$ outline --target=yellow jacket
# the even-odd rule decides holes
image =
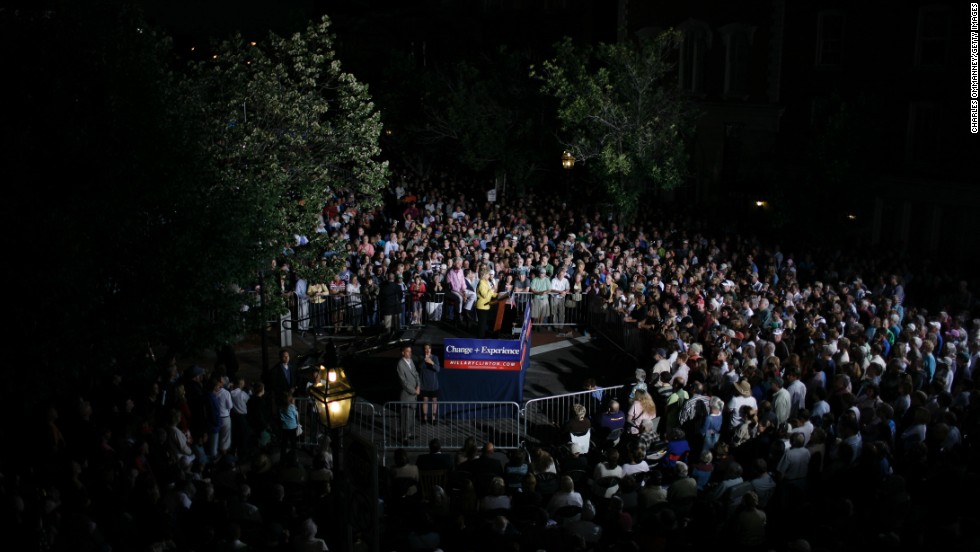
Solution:
[[[497,292],[493,290],[491,284],[485,279],[480,279],[477,288],[477,297],[475,307],[478,310],[489,310],[491,300],[497,296]]]

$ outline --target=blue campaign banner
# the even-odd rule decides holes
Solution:
[[[520,338],[516,340],[451,338],[444,339],[443,364],[444,369],[440,373],[440,399],[447,401],[503,402],[522,402],[525,372],[530,363],[530,304],[525,309],[525,318]],[[460,405],[446,405],[447,412],[463,407]],[[465,416],[478,416],[470,413]]]
[[[448,369],[505,370],[522,370],[523,350],[522,351],[523,340],[507,340],[448,338],[444,340],[444,367]]]

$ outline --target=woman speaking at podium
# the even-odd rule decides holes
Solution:
[[[485,338],[489,328],[490,308],[491,301],[497,297],[497,293],[490,282],[490,272],[488,267],[482,266],[479,272],[479,280],[477,288],[477,296],[475,306],[478,324],[477,337],[481,339]]]

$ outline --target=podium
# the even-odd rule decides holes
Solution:
[[[521,335],[516,339],[477,339],[461,338],[445,339],[443,369],[440,373],[440,399],[445,401],[496,402],[521,402],[523,398],[524,379],[530,356],[530,306],[526,305]],[[498,301],[494,330],[499,331],[507,317],[506,301]]]
[[[495,313],[494,323],[491,329],[491,333],[495,335],[499,333],[504,328],[510,328],[516,316],[516,307],[512,306],[505,300],[497,300],[495,305],[491,304],[491,308],[495,309]]]

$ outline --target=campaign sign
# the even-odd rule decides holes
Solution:
[[[518,340],[447,338],[444,342],[444,367],[448,369],[481,370],[496,370],[519,371],[522,367],[522,342]]]

